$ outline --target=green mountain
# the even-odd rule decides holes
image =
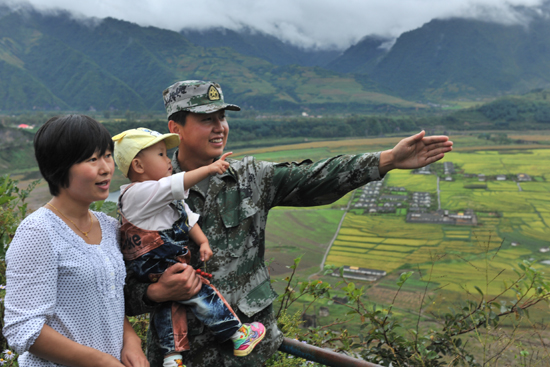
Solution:
[[[152,27],[141,27],[135,24],[110,18],[99,20],[76,20],[65,13],[44,15],[34,11],[14,12],[0,9],[0,96],[0,109],[13,111],[34,109],[49,110],[89,110],[163,110],[161,91],[177,80],[192,79],[216,80],[221,84],[227,99],[244,107],[260,110],[337,110],[368,111],[379,108],[388,109],[417,108],[417,104],[386,94],[368,77],[355,78],[319,68],[292,65],[278,66],[260,58],[244,55],[228,47],[205,48],[192,43],[179,33]]]
[[[254,29],[248,28],[244,28],[239,31],[235,31],[224,28],[214,28],[200,31],[189,29],[183,29],[181,32],[188,40],[197,45],[208,48],[213,47],[228,47],[244,55],[261,58],[275,65],[283,66],[286,65],[317,66],[324,67],[340,55],[341,51],[331,50],[305,49],[280,40],[275,37]]]
[[[327,66],[328,69],[338,72],[347,73],[358,73],[367,74],[371,73],[376,66],[380,61],[388,52],[388,48],[383,46],[392,41],[388,38],[376,36],[366,36],[361,41],[345,50],[343,54],[330,62]]]
[[[388,52],[376,47],[376,42],[368,39],[352,47],[329,65],[330,69],[340,72],[364,73],[380,85],[389,88],[390,92],[409,99],[429,98],[434,99],[472,98],[482,96],[494,96],[513,93],[524,93],[532,89],[550,87],[550,8],[541,14],[533,13],[525,14],[528,23],[520,25],[508,25],[464,19],[433,20],[419,28],[402,34]]]
[[[434,20],[417,29],[402,34],[393,45],[387,38],[372,36],[366,37],[334,59],[335,52],[307,51],[251,29],[235,32],[220,28],[200,32],[187,30],[180,33],[153,27],[142,27],[132,23],[111,18],[76,20],[67,13],[42,14],[31,9],[16,12],[0,6],[0,111],[52,110],[76,110],[163,111],[161,91],[177,80],[202,79],[218,81],[222,86],[227,99],[245,108],[260,111],[310,111],[318,115],[327,112],[348,112],[357,113],[414,109],[426,106],[409,101],[488,97],[525,93],[535,88],[550,88],[550,1],[537,12],[526,9],[521,10],[528,21],[521,25],[509,25],[463,19]]]

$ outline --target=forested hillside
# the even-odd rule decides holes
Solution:
[[[141,27],[133,23],[112,19],[77,21],[64,13],[44,15],[31,10],[14,12],[4,9],[0,14],[0,97],[0,110],[25,110],[151,110],[161,111],[163,107],[161,97],[162,90],[175,81],[185,79],[210,79],[220,83],[227,98],[245,108],[276,111],[309,109],[318,110],[324,109],[370,111],[380,108],[416,108],[420,105],[379,92],[373,81],[359,80],[324,69],[298,66],[277,66],[259,58],[243,55],[229,48],[206,48],[192,44],[182,34],[153,27]]]
[[[459,18],[435,19],[416,29],[403,33],[396,40],[376,35],[368,35],[337,57],[311,49],[308,56],[302,50],[255,31],[243,28],[240,32],[224,29],[212,29],[200,32],[188,30],[183,31],[191,41],[206,47],[225,47],[278,64],[316,65],[340,73],[346,73],[358,81],[362,78],[369,81],[368,89],[373,87],[380,91],[412,100],[428,100],[432,101],[465,98],[494,97],[506,94],[524,93],[537,88],[549,88],[550,82],[550,1],[546,1],[535,11],[528,8],[516,9],[522,22],[512,24]]]
[[[390,51],[372,71],[371,76],[374,80],[390,88],[400,95],[410,98],[415,96],[453,98],[481,95],[495,95],[522,92],[541,87],[547,88],[550,84],[550,22],[546,16],[534,18],[528,25],[505,25],[464,19],[434,20],[419,29],[401,35]]]
[[[161,91],[175,81],[185,79],[205,79],[220,81],[227,99],[249,110],[273,112],[306,111],[321,114],[331,112],[376,113],[383,111],[409,111],[425,108],[427,102],[462,99],[493,98],[501,95],[523,93],[533,89],[550,87],[550,2],[538,13],[525,13],[525,24],[508,25],[465,19],[433,20],[419,28],[402,34],[395,42],[386,37],[368,36],[336,58],[336,51],[305,50],[247,28],[239,32],[221,29],[202,31],[185,30],[180,33],[152,27],[142,27],[135,24],[110,18],[77,20],[65,13],[41,14],[30,9],[13,12],[5,7],[0,9],[0,110],[11,112],[35,110],[124,111],[162,111]]]
[[[233,30],[222,28],[215,28],[201,31],[189,29],[185,29],[181,32],[188,40],[197,45],[204,47],[228,47],[244,55],[256,57],[263,59],[273,64],[282,66],[286,65],[317,66],[324,67],[339,56],[341,52],[336,50],[305,49],[280,40],[273,36],[248,28],[243,29],[238,32]]]

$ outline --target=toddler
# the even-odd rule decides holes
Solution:
[[[207,261],[213,254],[206,237],[197,223],[199,215],[192,212],[184,202],[189,188],[209,176],[225,172],[230,164],[224,160],[231,153],[227,153],[212,164],[190,171],[172,175],[171,161],[166,151],[179,145],[178,134],[163,134],[144,128],[138,128],[125,131],[113,137],[115,162],[124,175],[130,179],[132,184],[122,185],[118,205],[121,222],[121,249],[128,268],[141,282],[156,282],[167,268],[177,262],[188,263],[191,256],[186,245],[190,239],[200,246],[200,261]],[[215,336],[221,343],[231,339],[234,345],[234,355],[247,356],[265,336],[265,327],[260,323],[242,324],[223,297],[204,276],[199,275],[202,283],[200,292],[190,299],[161,305],[152,321],[165,355],[163,367],[183,366],[181,352],[189,350],[185,309],[189,308],[195,315]]]

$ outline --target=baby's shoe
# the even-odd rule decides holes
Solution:
[[[164,358],[163,367],[186,367],[183,364],[182,356],[180,355],[172,355]]]
[[[251,353],[254,348],[265,336],[265,328],[262,323],[254,322],[250,324],[243,324],[241,328],[237,332],[241,334],[237,339],[233,340],[234,346],[234,356],[245,356]]]

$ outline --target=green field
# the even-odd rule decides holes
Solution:
[[[445,226],[437,224],[425,224],[407,223],[404,216],[386,215],[358,215],[349,213],[328,255],[327,264],[339,266],[345,265],[384,270],[389,273],[405,269],[418,269],[426,273],[434,265],[432,275],[437,284],[444,285],[448,290],[459,291],[465,287],[478,286],[485,289],[486,273],[491,278],[501,272],[499,280],[510,279],[514,274],[511,269],[516,265],[519,259],[542,260],[550,259],[549,255],[539,252],[540,248],[550,245],[550,198],[547,194],[550,187],[550,182],[546,182],[547,170],[545,164],[550,158],[550,150],[531,150],[527,151],[482,151],[471,153],[453,153],[445,157],[463,172],[455,174],[452,182],[440,181],[441,207],[454,212],[472,208],[479,216],[479,226]],[[388,174],[385,186],[401,186],[411,191],[437,192],[436,176],[414,175],[407,171],[395,171]],[[500,174],[511,175],[525,173],[542,180],[520,183],[521,191],[516,182],[487,180],[485,189],[470,189],[466,186],[479,182],[477,178],[464,178],[463,173],[482,173],[488,176]],[[488,288],[489,294],[497,294],[503,288],[502,281],[494,281]],[[487,257],[492,258],[488,268],[484,264]],[[512,247],[511,242],[517,242],[517,246]]]
[[[352,209],[347,215],[326,259],[326,264],[339,266],[346,265],[385,270],[390,276],[411,268],[421,273],[424,280],[431,269],[433,284],[453,293],[478,286],[492,294],[500,293],[504,280],[514,277],[513,269],[521,259],[533,260],[537,267],[548,268],[538,261],[550,259],[550,255],[539,252],[540,247],[550,246],[550,174],[545,167],[550,158],[550,149],[514,149],[485,150],[481,147],[475,148],[476,141],[469,137],[461,137],[468,147],[447,155],[444,161],[452,161],[457,172],[451,182],[440,180],[440,192],[441,208],[456,212],[472,208],[478,217],[478,226],[451,226],[447,225],[407,223],[403,214],[364,214],[362,210]],[[273,257],[272,275],[286,275],[294,257],[304,255],[301,266],[302,277],[318,272],[318,266],[340,220],[350,194],[335,204],[318,208],[277,208],[271,211],[266,232],[268,257]],[[309,158],[320,159],[337,154],[388,148],[395,144],[396,138],[304,143],[293,146],[267,148],[248,152],[260,159],[277,160]],[[437,196],[437,179],[435,175],[415,175],[405,170],[394,170],[387,175],[384,186],[405,187],[408,192],[422,191]],[[520,173],[526,173],[532,177],[533,181],[518,183],[509,179]],[[464,177],[463,173],[484,174],[489,178],[486,182]],[[494,175],[507,175],[507,181],[496,181]],[[501,274],[487,286],[486,279]],[[388,285],[383,278],[379,283]]]
[[[366,287],[364,301],[386,307],[393,302],[397,292],[396,280],[403,271],[415,272],[395,299],[394,310],[406,328],[415,328],[422,293],[427,292],[420,321],[423,328],[433,327],[434,318],[430,316],[444,313],[466,299],[479,300],[478,288],[485,294],[493,296],[501,293],[505,286],[517,278],[514,268],[524,259],[532,261],[534,266],[549,274],[550,266],[542,264],[541,260],[550,260],[550,253],[539,252],[540,248],[550,246],[550,174],[546,168],[550,155],[550,149],[509,149],[489,150],[475,146],[476,140],[470,137],[462,137],[453,140],[466,143],[467,149],[458,148],[444,159],[453,163],[457,172],[451,182],[440,180],[441,209],[457,212],[473,208],[478,220],[478,226],[460,226],[433,224],[408,223],[402,209],[396,214],[365,214],[363,209],[353,208],[348,211],[327,255],[326,264],[338,266],[346,265],[383,270],[387,272],[386,276],[372,283],[353,280],[356,285]],[[270,212],[266,233],[266,258],[272,259],[270,267],[274,288],[282,294],[294,257],[303,256],[295,278],[296,286],[306,279],[319,279],[335,286],[340,279],[318,273],[323,256],[334,236],[348,202],[358,203],[358,193],[341,198],[336,204],[315,208],[276,208]],[[389,138],[377,140],[373,139],[362,145],[360,141],[330,141],[323,147],[321,142],[299,144],[295,146],[267,148],[248,152],[260,159],[281,160],[322,159],[333,155],[386,149],[395,143]],[[437,197],[437,179],[435,175],[414,175],[404,170],[396,170],[387,174],[384,187],[405,187],[408,192],[429,192],[432,197]],[[329,306],[325,299],[308,309],[307,314],[315,313],[315,307],[330,307],[330,317],[318,317],[318,325],[331,325],[338,319],[346,319],[346,329],[358,333],[361,320],[349,319],[347,307],[335,304]],[[547,305],[541,303],[530,310],[531,320],[537,322],[547,317]],[[312,298],[305,297],[290,308],[291,312],[303,312]],[[516,182],[509,179],[519,173],[526,173],[534,179],[529,182]],[[485,174],[489,179],[482,183],[476,178],[464,178],[464,173]],[[509,332],[514,318],[502,321],[502,327]],[[508,175],[506,181],[495,181],[496,174]],[[510,292],[504,294],[504,299],[511,300],[514,295]],[[331,295],[344,296],[343,291],[334,290]],[[395,191],[392,195],[404,193]]]

